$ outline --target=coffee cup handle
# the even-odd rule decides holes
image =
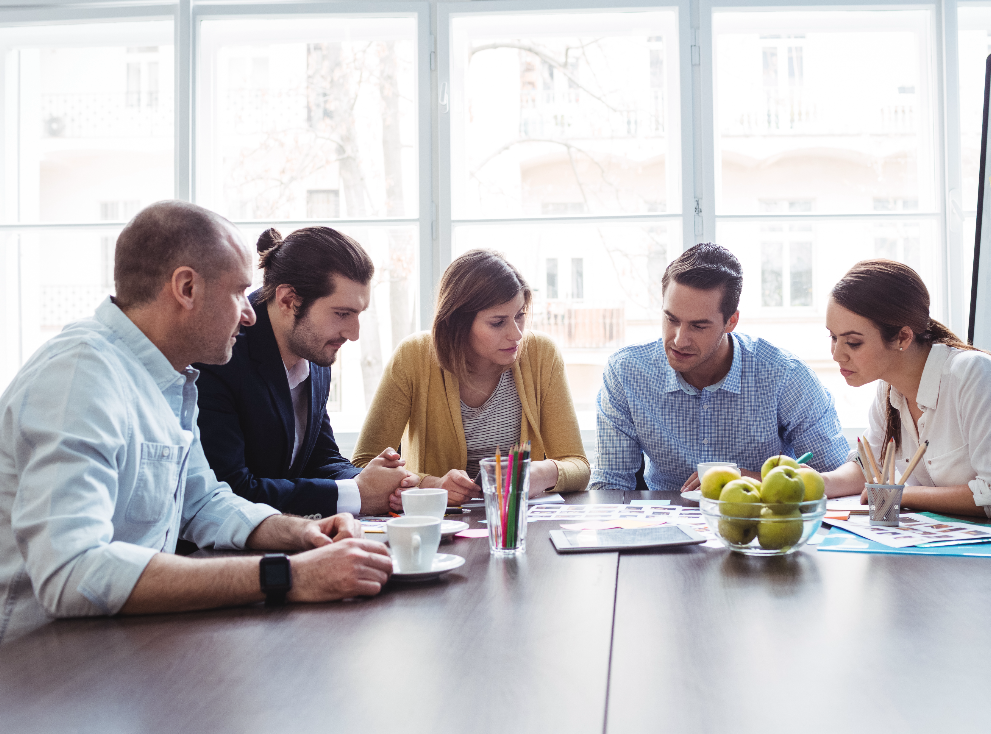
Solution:
[[[416,558],[415,562],[418,567],[420,564],[421,539],[419,534],[415,533],[412,537],[412,551]]]

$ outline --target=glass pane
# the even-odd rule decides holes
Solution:
[[[564,355],[570,384],[582,428],[594,428],[595,401],[606,359],[624,345],[660,338],[661,321],[661,277],[670,260],[682,251],[681,223],[679,218],[652,225],[478,225],[454,226],[454,256],[479,246],[503,252],[521,271],[535,293],[530,327],[553,336]]]
[[[649,12],[469,15],[452,19],[451,120],[453,217],[457,218],[677,212],[681,209],[680,115],[677,13],[673,9]]]
[[[962,174],[963,179],[962,204],[964,211],[976,211],[979,173],[984,92],[987,56],[991,53],[991,8],[961,6],[958,10],[959,38],[959,60]]]
[[[369,254],[375,265],[371,302],[369,308],[361,317],[360,337],[357,342],[347,342],[340,350],[333,371],[333,380],[328,408],[335,433],[360,431],[364,416],[380,380],[383,368],[390,358],[396,346],[406,337],[418,330],[418,259],[419,245],[416,225],[387,227],[334,227],[360,243]],[[247,243],[253,247],[262,231],[273,225],[266,224],[253,227],[240,227]],[[297,228],[275,225],[284,236]],[[256,271],[256,286],[261,284],[261,271]]]
[[[922,10],[852,11],[792,11],[716,12],[713,16],[714,49],[717,212],[747,214],[761,213],[763,200],[806,202],[804,211],[822,213],[875,212],[877,199],[903,203],[905,209],[936,211],[935,108],[930,13]]]
[[[76,229],[9,231],[0,241],[0,286],[4,289],[0,304],[0,337],[4,346],[0,353],[0,385],[5,386],[24,362],[46,341],[58,333],[67,324],[92,315],[99,302],[114,292],[113,277],[114,246],[120,227],[103,229]]]
[[[171,21],[139,21],[0,29],[0,55],[6,79],[3,100],[5,113],[3,163],[6,174],[3,191],[3,221],[14,223],[124,221],[144,205],[173,196],[174,163],[173,158],[173,29]]]
[[[833,220],[779,225],[777,244],[768,244],[770,225],[757,222],[718,222],[717,241],[734,251],[743,266],[744,284],[740,307],[739,331],[765,339],[795,354],[812,368],[835,397],[842,425],[851,427],[866,426],[868,408],[875,392],[867,387],[859,389],[847,387],[830,355],[828,333],[825,328],[825,309],[831,288],[856,261],[879,255],[879,243],[883,243],[883,255],[904,262],[917,270],[929,289],[935,318],[943,320],[938,249],[939,231],[937,219],[927,220],[865,221]],[[766,273],[773,272],[774,282],[784,284],[776,301],[768,304]],[[792,309],[780,309],[781,304],[790,304]],[[788,228],[799,226],[805,228],[796,232]],[[773,268],[769,263],[769,256],[774,253]]]
[[[337,18],[206,20],[201,25],[201,63],[199,74],[197,202],[236,220],[412,217],[417,214],[416,27],[415,18]]]

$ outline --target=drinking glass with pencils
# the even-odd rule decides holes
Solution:
[[[488,528],[490,553],[497,556],[514,556],[524,553],[527,525],[526,518],[528,505],[530,458],[529,442],[522,446],[516,445],[503,457],[498,449],[495,457],[481,460],[480,465]]]

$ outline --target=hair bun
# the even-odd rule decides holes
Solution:
[[[283,243],[283,239],[279,231],[274,228],[269,228],[262,233],[259,237],[256,246],[257,251],[260,255],[259,266],[260,269],[265,269],[270,259]]]

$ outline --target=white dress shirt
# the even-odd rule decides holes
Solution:
[[[287,377],[293,406],[295,434],[290,465],[294,464],[307,429],[309,409],[309,387],[307,380],[310,374],[310,364],[306,359],[301,359],[290,369],[286,369]],[[360,493],[355,479],[339,479],[335,481],[338,489],[338,499],[337,508],[338,512],[347,512],[356,515],[360,512],[361,506]]]
[[[901,444],[895,455],[896,479],[900,476],[922,442],[929,440],[928,452],[904,484],[915,486],[945,486],[968,485],[974,496],[975,504],[984,508],[986,514],[991,518],[991,355],[976,351],[956,349],[942,344],[934,344],[927,359],[918,390],[917,403],[922,412],[916,428],[905,397],[893,387],[890,393],[890,404],[899,411],[901,422]],[[868,439],[875,456],[879,458],[887,421],[885,402],[888,384],[879,380],[877,395],[869,413]]]

